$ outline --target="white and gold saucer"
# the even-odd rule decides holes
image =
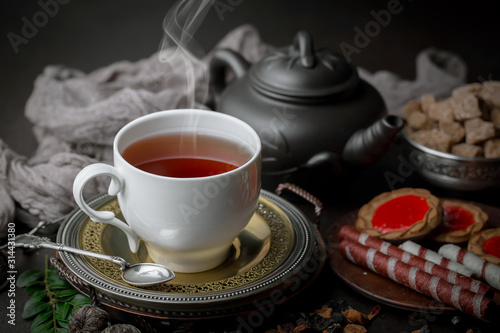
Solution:
[[[121,280],[119,267],[108,261],[61,252],[58,255],[65,266],[77,279],[68,279],[75,287],[85,292],[82,286],[93,287],[100,302],[121,310],[164,318],[209,317],[234,314],[247,311],[253,307],[254,302],[268,297],[273,290],[280,290],[286,297],[297,293],[317,275],[323,266],[325,258],[324,247],[315,227],[299,210],[282,198],[269,192],[262,190],[256,212],[247,226],[234,241],[226,261],[216,268],[201,273],[177,273],[174,280],[157,286],[140,288],[128,284]],[[57,242],[99,253],[120,256],[131,264],[142,262],[152,262],[145,246],[141,244],[137,253],[132,253],[127,245],[126,236],[118,229],[111,225],[93,222],[80,210],[75,210],[61,226],[57,238]],[[92,201],[91,205],[98,210],[111,210],[121,219],[120,208],[116,198],[102,195]],[[304,269],[307,269],[307,274],[301,274]]]

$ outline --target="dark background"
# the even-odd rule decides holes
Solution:
[[[158,50],[163,33],[162,20],[175,1],[171,0],[124,1],[71,0],[61,0],[57,10],[26,44],[19,44],[17,54],[7,36],[11,32],[22,37],[23,17],[33,23],[33,17],[43,9],[40,3],[57,3],[57,0],[3,0],[1,9],[0,98],[0,137],[15,150],[24,155],[30,155],[37,145],[30,131],[31,126],[23,116],[24,106],[31,93],[34,80],[48,64],[60,64],[87,72],[120,60],[134,61],[148,57]],[[416,55],[425,48],[436,47],[453,52],[461,56],[469,66],[468,81],[476,81],[480,78],[492,77],[498,79],[500,72],[500,30],[498,13],[493,7],[494,1],[479,0],[466,2],[401,0],[399,6],[401,12],[391,16],[390,22],[357,54],[352,54],[352,62],[371,71],[388,70],[396,73],[406,79],[413,79],[415,74],[414,63]],[[306,1],[218,0],[214,3],[224,12],[211,9],[194,37],[206,52],[212,49],[216,42],[231,30],[245,23],[254,25],[260,32],[262,39],[271,45],[282,46],[291,44],[296,31],[304,29],[311,33],[317,46],[324,46],[333,51],[340,51],[339,46],[342,42],[354,45],[355,27],[364,30],[367,23],[374,20],[371,11],[380,12],[396,1],[342,1],[310,0]]]
[[[32,92],[34,80],[47,65],[58,64],[88,72],[121,60],[135,61],[148,57],[158,51],[163,34],[162,20],[176,0],[130,0],[112,1],[84,0],[62,1],[54,15],[24,44],[19,45],[16,53],[7,36],[10,32],[21,36],[25,20],[32,22],[34,15],[43,10],[40,3],[55,3],[57,0],[27,1],[2,0],[0,12],[0,138],[18,153],[27,156],[33,154],[37,146],[30,124],[24,116],[24,105]],[[415,76],[415,58],[420,51],[429,47],[435,47],[455,53],[463,58],[468,67],[467,81],[472,82],[484,79],[500,79],[500,34],[499,15],[493,6],[495,2],[482,0],[465,2],[402,0],[399,5],[401,12],[391,16],[390,22],[357,54],[352,55],[352,63],[370,71],[389,70],[411,81]],[[371,12],[385,10],[392,1],[344,1],[310,0],[306,1],[218,0],[215,4],[227,10],[221,14],[212,8],[193,38],[207,53],[228,32],[243,24],[252,24],[258,29],[264,42],[276,46],[290,45],[297,31],[304,29],[311,33],[317,46],[323,46],[339,53],[342,42],[354,45],[355,28],[365,29],[366,24],[374,20]],[[328,209],[322,218],[323,232],[338,218],[363,204],[375,195],[389,188],[382,175],[384,171],[397,168],[397,152],[387,156],[382,162],[354,177],[321,189],[318,193]],[[290,311],[305,311],[330,299],[342,297],[362,311],[368,312],[376,303],[352,291],[337,279],[326,266],[322,274],[311,290],[287,306]],[[419,328],[423,325],[412,319],[409,312],[391,309],[389,313],[382,314],[370,330],[381,332],[410,332]],[[42,268],[44,254],[53,255],[53,251],[40,251],[27,256],[19,254],[16,263],[32,268]],[[466,194],[465,198],[498,206],[498,192],[482,194]],[[460,196],[433,187],[411,176],[404,185],[430,188],[438,196]],[[30,322],[20,319],[22,309],[18,309],[17,327],[8,327],[13,332],[27,332]],[[441,333],[450,325],[450,316],[436,321]],[[24,304],[27,296],[20,293],[18,304]],[[466,324],[456,328],[456,332],[465,332]],[[3,309],[0,323],[6,323]],[[7,297],[2,296],[2,310]],[[301,205],[305,209],[311,209],[306,205]]]

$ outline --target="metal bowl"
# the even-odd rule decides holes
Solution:
[[[401,135],[404,142],[404,151],[408,159],[422,177],[432,184],[445,188],[453,190],[466,191],[473,191],[484,190],[494,188],[500,188],[500,158],[486,158],[482,157],[472,158],[464,157],[442,152],[428,148],[414,141],[402,130]]]

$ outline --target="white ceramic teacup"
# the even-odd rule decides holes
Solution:
[[[181,109],[156,112],[139,118],[126,125],[117,133],[113,144],[114,166],[100,163],[90,165],[82,170],[75,179],[73,189],[74,197],[78,205],[93,221],[108,223],[120,228],[127,236],[131,252],[138,252],[139,238],[143,240],[153,261],[166,265],[178,272],[198,272],[208,270],[217,266],[225,260],[233,241],[249,222],[255,210],[258,201],[261,185],[261,143],[257,134],[250,126],[238,119],[218,112],[192,109]],[[232,157],[241,158],[241,154],[246,154],[242,165],[233,170],[219,174],[201,177],[185,178],[162,176],[142,170],[128,162],[121,154],[131,144],[144,138],[161,134],[178,134],[202,139],[206,136],[215,136],[232,142],[235,148]],[[111,211],[95,211],[84,200],[82,192],[86,182],[99,175],[106,175],[112,178],[108,191],[110,195],[116,195],[126,222],[119,220]],[[211,153],[217,154],[215,149]]]

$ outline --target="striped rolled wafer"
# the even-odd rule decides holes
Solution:
[[[441,255],[418,244],[411,241],[407,241],[402,244],[399,247],[405,251],[409,252],[414,255],[421,257],[429,261],[446,268],[457,272],[463,275],[470,277],[473,275],[473,271],[469,269],[463,265],[457,262],[444,257]]]
[[[356,264],[364,267],[374,272],[390,279],[411,289],[426,295],[478,318],[484,320],[489,321],[492,314],[497,311],[495,302],[484,296],[450,283],[444,280],[404,263],[396,258],[390,257],[376,250],[352,241],[344,240],[340,243],[339,250],[343,257]]]
[[[438,277],[451,283],[467,289],[490,298],[494,297],[494,291],[487,285],[479,281],[443,267],[405,251],[383,240],[359,231],[351,226],[347,225],[342,227],[338,234],[339,240],[347,239],[361,244],[374,249],[399,260],[407,264],[418,268],[430,274]]]
[[[500,267],[486,261],[463,248],[453,244],[445,244],[438,249],[439,254],[451,260],[454,260],[462,264],[473,271],[476,276],[482,279],[495,289],[500,290]]]

